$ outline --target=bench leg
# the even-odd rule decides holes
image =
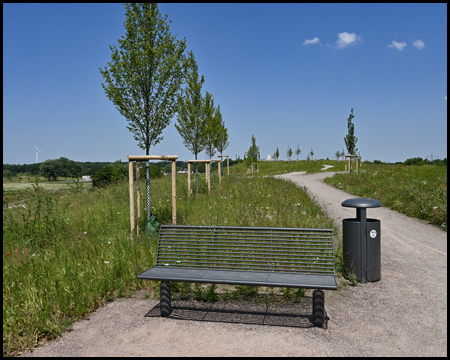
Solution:
[[[162,281],[160,285],[160,309],[161,315],[162,317],[166,317],[170,315],[172,311],[171,300],[171,291],[170,282],[164,281]]]
[[[318,289],[313,292],[313,324],[316,326],[322,327],[324,323],[324,293],[322,290]]]

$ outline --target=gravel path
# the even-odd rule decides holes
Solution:
[[[367,217],[381,219],[381,281],[352,287],[347,285],[340,291],[326,291],[325,306],[328,318],[326,329],[310,327],[310,296],[305,296],[303,305],[283,305],[275,307],[251,303],[217,303],[208,311],[209,304],[173,302],[175,309],[170,318],[159,318],[157,307],[158,301],[140,298],[118,299],[94,312],[88,319],[75,323],[71,331],[23,356],[345,356],[447,356],[447,233],[433,226],[382,207],[367,210]],[[323,179],[334,174],[328,172],[315,174],[293,173],[278,176],[306,187],[329,215],[340,227],[342,219],[355,217],[356,210],[340,206],[345,199],[356,197],[323,183]]]

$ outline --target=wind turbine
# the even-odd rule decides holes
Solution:
[[[40,151],[44,151],[42,150],[38,150],[36,146],[37,145],[34,145],[36,150],[36,163],[38,163],[38,152]]]

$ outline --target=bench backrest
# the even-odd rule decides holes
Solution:
[[[333,229],[270,228],[266,227],[246,227],[202,226],[162,225],[160,229],[156,266],[219,269],[232,270],[272,271],[323,274],[334,274],[334,254]]]

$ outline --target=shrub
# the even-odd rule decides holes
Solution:
[[[105,166],[98,169],[92,177],[94,187],[104,187],[108,185],[116,183],[120,181],[122,177],[122,175],[120,167],[114,166]]]

